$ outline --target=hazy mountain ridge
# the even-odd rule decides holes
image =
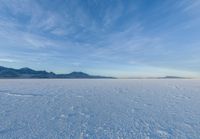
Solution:
[[[37,71],[26,67],[26,68],[17,69],[4,67],[2,66],[0,66],[0,78],[112,78],[114,77],[109,77],[94,75],[90,75],[83,72],[72,72],[68,74],[56,74],[52,72],[48,72],[44,70],[45,71]]]

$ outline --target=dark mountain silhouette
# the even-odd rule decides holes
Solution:
[[[75,78],[94,78],[92,79],[99,78],[114,78],[112,77],[99,76],[91,75],[81,72],[74,72],[67,74],[56,74],[52,72],[42,71],[37,71],[26,67],[24,68],[18,69],[8,68],[0,66],[0,78],[72,78],[70,79]]]

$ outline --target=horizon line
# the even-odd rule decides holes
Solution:
[[[90,73],[79,70],[74,70],[70,72],[66,73],[58,73],[51,70],[37,69],[36,70],[33,68],[31,68],[26,66],[19,68],[17,68],[2,66],[0,64],[0,68],[1,67],[12,69],[19,70],[25,68],[30,69],[36,71],[45,71],[49,73],[53,73],[58,75],[61,74],[59,75],[65,74],[69,74],[74,72],[78,72],[85,73],[89,75],[98,76],[102,76],[109,77],[117,79],[200,79],[200,77],[196,77],[182,76],[173,75],[157,76],[150,76],[152,75],[148,76],[125,76],[127,77],[120,76],[116,77],[118,76],[104,75],[94,74],[90,74]]]

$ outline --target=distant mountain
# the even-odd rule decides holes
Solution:
[[[0,66],[0,78],[72,78],[70,79],[75,78],[89,78],[87,79],[91,78],[95,79],[96,78],[112,78],[114,77],[97,76],[91,75],[81,72],[74,72],[67,74],[56,74],[52,72],[42,71],[37,71],[26,67],[24,68],[18,69],[8,68]]]
[[[172,76],[167,76],[163,77],[160,77],[160,79],[186,79],[184,77]]]

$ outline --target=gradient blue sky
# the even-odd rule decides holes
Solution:
[[[185,76],[200,77],[200,0],[51,0],[0,0],[0,65],[14,68],[29,67],[40,70],[44,69],[58,73],[67,73],[73,71],[83,71],[88,73],[121,77],[148,76],[163,76],[168,75]]]

